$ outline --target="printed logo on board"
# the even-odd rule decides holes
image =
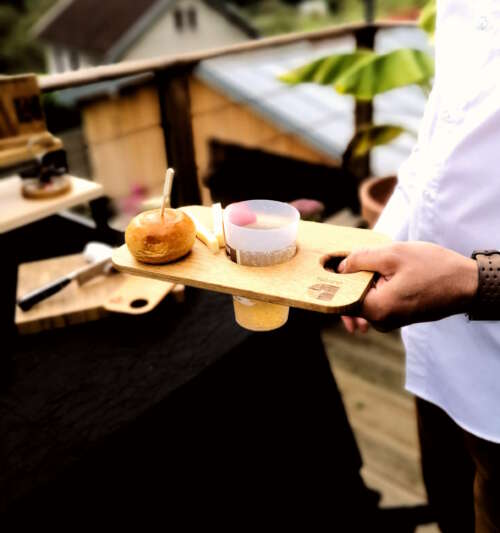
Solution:
[[[308,289],[308,294],[314,298],[323,301],[331,301],[339,289],[341,285],[335,285],[331,283],[320,283],[312,285]]]

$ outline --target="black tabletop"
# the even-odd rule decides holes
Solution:
[[[15,339],[10,371],[0,392],[0,431],[2,435],[0,453],[0,489],[3,493],[0,501],[5,505],[32,489],[34,485],[49,481],[58,472],[88,453],[98,443],[147,411],[174,391],[192,379],[248,337],[251,333],[235,326],[231,297],[203,291],[187,290],[186,301],[180,305],[169,298],[153,312],[142,316],[128,316],[116,315],[100,321],[34,335],[20,336]]]

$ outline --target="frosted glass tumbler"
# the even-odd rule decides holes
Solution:
[[[241,265],[260,267],[274,265],[285,262],[293,258],[296,252],[296,240],[300,215],[296,208],[286,203],[269,200],[251,200],[232,204],[224,209],[224,229],[226,245],[226,251],[231,260]],[[267,331],[279,328],[287,322],[289,311],[289,307],[255,300],[234,295],[233,300],[236,321],[240,326],[253,331]]]

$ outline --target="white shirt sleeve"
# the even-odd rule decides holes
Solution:
[[[398,183],[389,201],[383,211],[374,228],[375,231],[382,233],[388,236],[393,240],[398,241],[404,241],[408,240],[409,234],[409,217],[410,205],[409,200],[402,186]]]
[[[398,182],[394,191],[384,209],[374,228],[375,231],[385,234],[395,241],[407,241],[409,238],[409,229],[411,213],[411,195],[414,187],[417,170],[417,149],[415,148],[410,156],[401,166],[398,173]]]

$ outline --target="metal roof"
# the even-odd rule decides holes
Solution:
[[[234,101],[244,104],[282,130],[296,135],[309,145],[327,156],[339,158],[345,149],[354,132],[354,101],[352,97],[338,94],[332,87],[306,84],[291,87],[279,82],[277,76],[293,68],[328,54],[352,51],[355,47],[354,37],[347,36],[318,42],[307,41],[275,48],[231,55],[202,61],[195,71],[195,75],[210,86],[221,92]],[[375,98],[374,105],[374,123],[390,123],[397,124],[416,132],[425,107],[426,97],[420,87],[412,86],[391,91]],[[403,134],[392,144],[374,149],[372,159],[372,170],[375,175],[394,174],[410,152],[416,138],[409,134]],[[417,28],[393,28],[378,30],[375,47],[376,51],[383,53],[402,47],[409,47],[432,52],[425,34]]]

